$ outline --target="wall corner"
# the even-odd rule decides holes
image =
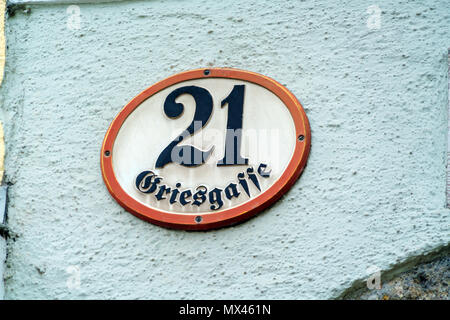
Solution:
[[[5,225],[6,221],[6,210],[2,209],[6,207],[0,207],[0,232],[0,252],[0,300],[4,300],[4,275],[6,256],[6,233],[3,232],[3,229],[7,230]],[[6,45],[4,28],[5,26],[5,16],[6,0],[0,0],[0,86],[3,79],[4,72],[4,68],[6,53]],[[0,176],[1,174],[0,185],[3,178],[3,155],[1,155]],[[3,129],[0,123],[2,137],[0,153],[4,154],[3,133]]]

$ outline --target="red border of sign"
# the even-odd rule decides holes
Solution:
[[[119,204],[133,215],[157,225],[170,228],[189,230],[203,230],[217,228],[237,223],[248,219],[277,201],[284,193],[288,191],[299,177],[305,167],[310,150],[311,136],[309,122],[301,104],[291,92],[282,85],[271,78],[252,72],[228,68],[216,68],[212,69],[200,69],[183,72],[172,76],[155,84],[142,92],[126,105],[112,122],[105,136],[101,150],[101,166],[103,179],[110,193]],[[292,157],[287,167],[281,176],[270,188],[253,199],[236,207],[215,213],[185,214],[168,213],[151,208],[135,200],[122,189],[115,176],[112,163],[112,150],[117,135],[122,125],[126,119],[141,103],[154,94],[172,85],[188,80],[202,78],[226,78],[243,80],[257,84],[269,90],[279,97],[288,108],[295,124],[296,136],[304,136],[303,140],[296,139],[296,146]],[[194,220],[197,216],[201,216],[202,220],[199,224]]]

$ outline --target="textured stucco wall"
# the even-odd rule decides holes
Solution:
[[[67,5],[38,5],[25,12],[19,11],[7,20],[7,60],[5,81],[1,91],[1,119],[5,124],[7,145],[6,180],[13,184],[9,190],[9,227],[18,236],[9,242],[5,298],[328,298],[337,296],[354,281],[368,276],[367,269],[372,266],[385,269],[400,261],[448,243],[450,214],[445,207],[445,180],[447,77],[447,48],[450,43],[450,3],[446,1],[376,1],[382,12],[380,29],[368,29],[366,9],[374,3],[365,1],[290,2],[286,1],[191,1],[123,2],[81,5],[81,29],[67,29]],[[299,181],[276,205],[250,221],[237,226],[210,232],[188,232],[167,230],[144,222],[127,213],[111,198],[102,182],[99,164],[99,150],[108,125],[124,104],[146,87],[174,73],[195,67],[236,67],[266,74],[286,85],[304,105],[312,127],[312,148],[307,168]]]

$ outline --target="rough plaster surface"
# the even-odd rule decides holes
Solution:
[[[328,298],[337,296],[356,280],[366,278],[368,267],[389,268],[398,262],[448,243],[450,214],[445,207],[445,187],[447,76],[447,49],[450,43],[450,1],[377,1],[382,11],[380,30],[366,28],[368,1],[289,2],[285,1],[191,1],[125,2],[81,5],[81,30],[68,30],[66,5],[31,6],[30,13],[18,12],[7,20],[7,57],[5,82],[1,90],[1,104],[7,144],[6,181],[13,184],[9,190],[9,227],[17,235],[16,240],[10,240],[6,279],[6,298],[294,298]],[[222,66],[246,69],[268,75],[286,85],[304,105],[312,127],[312,148],[307,168],[299,181],[276,205],[249,221],[237,226],[209,232],[188,232],[163,229],[140,220],[123,210],[110,196],[102,182],[99,164],[99,150],[108,125],[124,104],[146,87],[172,74],[192,68]],[[80,269],[80,287],[72,286],[74,274],[68,271]]]

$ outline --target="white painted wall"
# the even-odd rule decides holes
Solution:
[[[448,243],[450,214],[445,207],[445,187],[447,76],[447,49],[450,45],[450,3],[446,1],[376,1],[382,12],[380,29],[369,29],[367,8],[374,3],[358,0],[315,2],[259,1],[167,1],[81,4],[81,30],[67,29],[67,5],[33,5],[29,14],[18,12],[6,21],[8,45],[6,75],[1,92],[1,120],[5,123],[7,150],[6,168],[7,180],[13,184],[9,190],[9,228],[19,236],[9,242],[6,298],[205,298],[334,298],[356,280],[366,278],[368,267],[388,268],[400,261]],[[300,100],[306,109],[312,128],[312,147],[308,165],[302,177],[281,201],[252,220],[237,226],[209,232],[172,231],[143,222],[123,210],[110,196],[102,182],[99,164],[100,147],[108,125],[124,104],[146,87],[172,74],[192,68],[221,66],[241,68],[265,74],[285,84]]]

